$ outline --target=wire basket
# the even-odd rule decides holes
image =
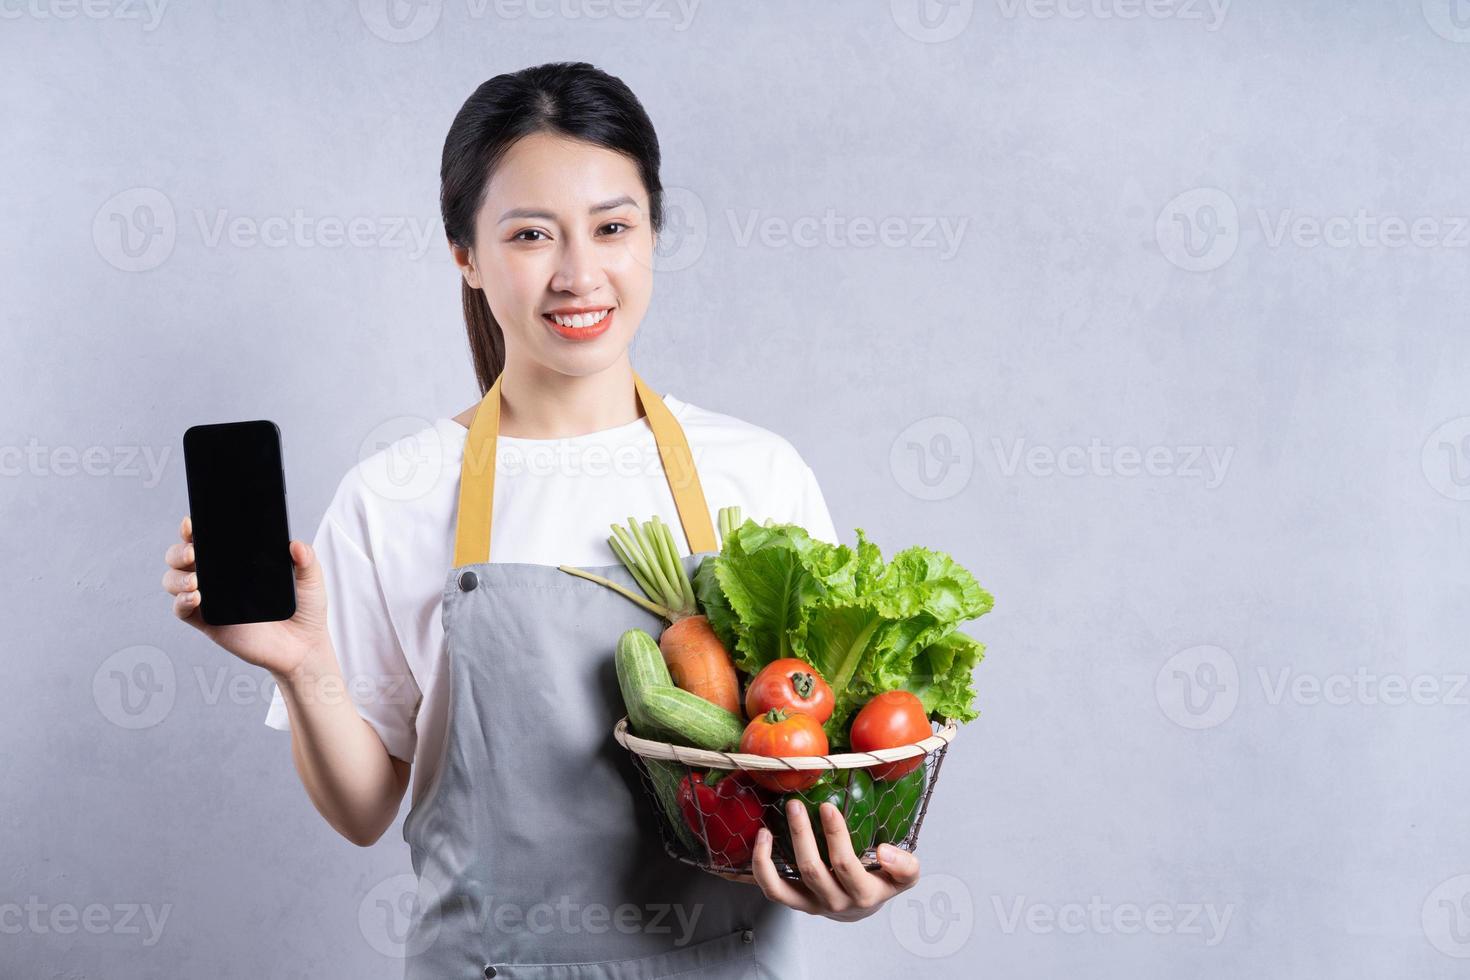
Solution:
[[[772,860],[782,878],[800,880],[784,807],[793,795],[805,802],[823,862],[831,867],[825,836],[817,808],[824,799],[841,809],[858,859],[871,872],[879,867],[875,849],[883,842],[913,852],[944,755],[958,730],[954,721],[932,722],[933,735],[911,745],[873,751],[784,758],[706,750],[633,736],[626,716],[614,728],[614,738],[630,752],[654,811],[665,850],[675,859],[720,875],[749,875],[752,871],[750,852],[756,829],[763,824],[773,835]],[[816,778],[816,783],[805,788],[795,788]]]

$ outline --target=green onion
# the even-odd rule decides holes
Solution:
[[[608,587],[630,599],[643,608],[672,622],[690,616],[698,615],[698,605],[692,584],[683,566],[671,527],[656,517],[641,524],[630,516],[627,528],[612,524],[613,534],[608,540],[612,549],[646,595],[647,599],[610,580],[570,566],[557,566],[560,570]]]

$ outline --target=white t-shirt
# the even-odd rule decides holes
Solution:
[[[395,441],[351,468],[340,482],[313,541],[327,590],[329,630],[350,698],[393,756],[413,762],[413,800],[430,784],[442,748],[447,719],[447,658],[442,619],[443,592],[452,566],[461,466],[469,430],[451,418],[440,418],[430,427]],[[644,417],[622,426],[562,439],[498,438],[490,561],[590,567],[618,562],[607,541],[613,525],[658,516],[670,525],[681,554],[690,554],[649,424]],[[744,518],[799,524],[817,539],[838,543],[834,525],[813,472],[790,442],[770,430],[663,395],[663,400],[685,432],[713,522],[723,506],[739,505]],[[264,722],[275,729],[289,730],[289,715],[277,689]]]

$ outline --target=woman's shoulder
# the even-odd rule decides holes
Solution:
[[[370,540],[387,524],[397,528],[413,526],[419,514],[431,519],[454,496],[465,440],[465,429],[451,418],[428,419],[406,417],[376,428],[358,447],[358,459],[343,472],[323,516],[371,553]]]
[[[687,402],[672,394],[665,394],[664,399],[683,429],[696,456],[703,449],[720,453],[737,453],[748,458],[758,458],[773,464],[796,466],[806,465],[799,451],[790,439],[772,429],[736,416]]]

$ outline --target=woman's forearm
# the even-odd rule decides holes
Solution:
[[[275,678],[288,710],[292,740],[292,753],[298,774],[313,804],[332,827],[355,844],[367,847],[379,839],[396,817],[407,782],[409,764],[390,756],[374,728],[363,719],[347,692],[335,651],[329,646],[312,652],[293,673]]]

